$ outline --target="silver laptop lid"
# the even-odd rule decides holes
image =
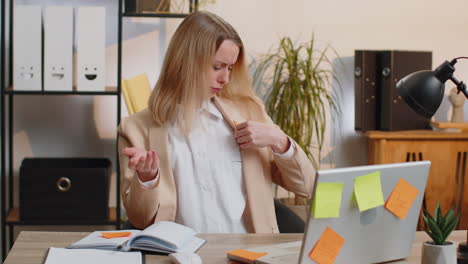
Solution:
[[[343,183],[340,218],[326,218],[316,219],[310,212],[309,214],[299,259],[299,263],[317,263],[308,256],[310,252],[327,226],[344,238],[345,242],[336,259],[335,264],[344,263],[375,263],[401,259],[410,256],[412,244],[416,229],[429,171],[431,161],[421,161],[391,164],[363,166],[324,170],[318,171],[315,181],[314,193],[318,183],[325,182],[336,182]],[[372,173],[380,170],[380,177],[384,202],[389,197],[400,178],[402,178],[419,190],[418,194],[405,219],[400,219],[382,206],[360,212],[356,201],[353,197],[355,178]],[[312,205],[313,197],[310,204]]]

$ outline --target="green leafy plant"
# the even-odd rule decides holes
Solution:
[[[333,64],[328,56],[330,52],[338,57],[335,50],[329,45],[325,46],[322,50],[317,49],[313,34],[311,40],[296,46],[289,37],[282,38],[278,47],[274,52],[265,55],[256,62],[255,61],[250,65],[253,70],[253,84],[258,95],[263,98],[268,113],[276,124],[280,126],[282,130],[297,142],[305,152],[316,169],[320,168],[321,154],[324,143],[328,114],[333,118],[340,116],[341,109],[338,94],[330,90],[333,80],[341,87],[335,74],[332,70]]]
[[[432,239],[435,245],[444,245],[447,238],[450,234],[455,228],[459,222],[460,216],[456,214],[454,206],[443,216],[440,206],[440,202],[438,202],[432,217],[425,207],[423,210],[424,230]]]

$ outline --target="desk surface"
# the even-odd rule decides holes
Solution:
[[[242,248],[247,248],[278,243],[297,241],[302,239],[303,234],[200,234],[199,236],[207,240],[207,243],[197,252],[202,258],[204,264],[217,263],[228,263],[225,252],[235,249]],[[86,232],[37,232],[25,231],[21,232],[7,258],[4,264],[29,264],[44,263],[46,252],[49,247],[65,247],[89,234]],[[403,264],[401,263],[414,264],[420,264],[422,242],[429,239],[427,235],[423,232],[416,232],[415,240],[413,243],[412,256],[405,260],[391,263]],[[146,262],[147,264],[158,263],[170,264],[171,262],[166,256],[156,255],[146,255]],[[450,241],[459,243],[466,239],[466,231],[454,231],[449,238]]]

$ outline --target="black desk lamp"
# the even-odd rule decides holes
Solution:
[[[449,62],[447,60],[433,71],[428,70],[415,72],[408,75],[397,82],[396,87],[398,90],[400,95],[413,110],[424,117],[429,118],[433,116],[439,107],[444,96],[445,82],[450,79],[457,87],[458,93],[462,92],[468,99],[468,92],[466,89],[466,85],[455,78],[453,74],[455,70],[454,66],[458,59],[468,59],[468,57],[458,57]],[[468,231],[467,234],[467,242],[459,244],[458,251],[458,264],[468,264]]]
[[[396,86],[399,91],[399,93],[409,106],[419,114],[427,118],[429,118],[433,116],[440,105],[444,96],[444,83],[449,79],[456,85],[459,93],[462,92],[468,99],[468,92],[464,83],[457,80],[453,75],[455,70],[454,66],[458,59],[468,59],[468,57],[461,57],[453,59],[451,62],[446,61],[443,63],[433,71],[427,70],[415,72],[406,76],[397,82]]]

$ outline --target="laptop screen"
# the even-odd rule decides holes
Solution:
[[[430,167],[430,161],[402,163],[353,167],[318,171],[315,181],[314,191],[302,246],[299,263],[318,263],[313,259],[324,258],[335,258],[335,263],[377,263],[406,258],[410,255]],[[408,191],[403,194],[409,197],[401,197],[413,202],[407,203],[405,208],[404,204],[393,204],[393,208],[385,206],[391,195],[395,198],[402,185],[412,190],[413,197],[412,201]]]

